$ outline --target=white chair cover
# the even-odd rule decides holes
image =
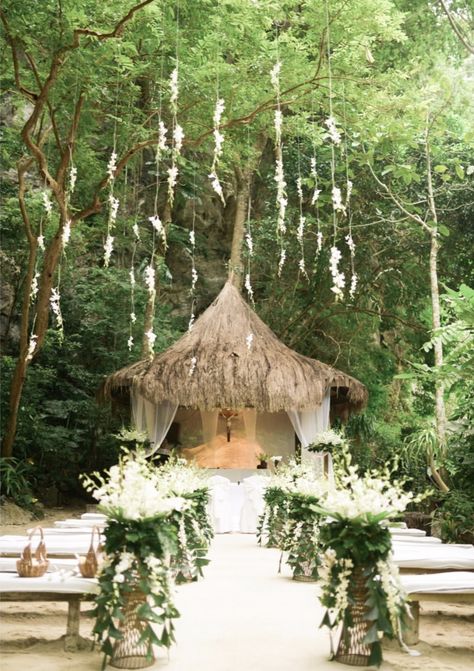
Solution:
[[[222,476],[212,476],[208,479],[209,491],[209,496],[208,511],[214,531],[214,533],[227,533],[232,531],[232,516],[231,493],[231,484],[230,480]]]
[[[241,533],[256,533],[257,530],[258,520],[264,509],[264,492],[267,485],[267,478],[263,476],[250,476],[242,481],[241,486],[244,492],[244,499],[240,519],[240,529]]]

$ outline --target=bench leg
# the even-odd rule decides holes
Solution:
[[[412,618],[407,618],[407,627],[403,634],[403,638],[404,642],[408,645],[416,645],[419,641],[419,627],[420,605],[418,601],[414,601],[409,603],[410,608],[411,612]]]
[[[79,634],[80,612],[80,597],[72,597],[68,603],[68,609],[67,628],[65,640],[65,651],[76,651],[79,646]]]

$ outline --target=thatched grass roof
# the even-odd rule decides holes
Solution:
[[[147,399],[156,403],[166,399],[183,406],[206,409],[255,407],[259,412],[274,412],[291,409],[301,410],[313,408],[320,404],[328,388],[337,392],[339,402],[344,402],[352,410],[358,410],[366,404],[368,396],[365,386],[350,376],[330,366],[299,354],[284,345],[243,299],[238,290],[228,281],[215,300],[195,323],[192,329],[166,350],[153,358],[140,361],[115,372],[106,379],[103,390],[106,397],[111,397],[115,391],[132,386]],[[252,334],[250,348],[247,342]]]

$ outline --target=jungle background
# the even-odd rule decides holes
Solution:
[[[128,409],[98,404],[97,393],[104,376],[149,352],[145,331],[154,330],[154,352],[164,350],[188,328],[189,318],[207,308],[232,270],[240,285],[249,273],[257,313],[289,347],[351,373],[369,388],[369,406],[345,425],[355,460],[363,469],[393,463],[415,491],[434,488],[422,510],[436,514],[445,540],[472,539],[474,512],[474,292],[473,287],[474,211],[474,72],[472,6],[469,1],[391,0],[174,0],[96,2],[92,0],[49,0],[28,4],[5,0],[2,10],[2,167],[1,172],[2,286],[0,299],[2,450],[3,495],[31,508],[49,492],[54,497],[82,496],[78,474],[112,465],[118,456],[120,427],[129,425]],[[274,111],[282,109],[282,152],[288,201],[285,236],[276,234]],[[211,187],[214,107],[220,97],[226,102],[220,126],[225,141],[217,169],[225,203]],[[183,149],[173,160],[170,144],[157,165],[156,148],[160,121],[172,132],[178,121],[184,130]],[[336,302],[329,270],[330,249],[335,240],[342,253],[339,269],[347,275],[344,296]],[[353,182],[350,208],[334,220],[331,198],[332,172],[340,187]],[[110,263],[104,264],[111,188],[119,203]],[[446,433],[440,436],[434,389],[441,389],[446,407]],[[440,290],[441,327],[433,329],[433,270]],[[345,238],[350,232],[355,244],[356,291],[350,298],[351,254]],[[180,171],[172,203],[168,197],[167,172],[174,159]],[[343,138],[337,147],[328,140],[325,121],[332,114]],[[179,95],[174,112],[168,80],[175,67],[179,73]],[[51,308],[51,289],[59,288],[63,330]],[[276,62],[281,62],[279,100],[269,77]],[[157,273],[152,297],[143,275],[151,263]],[[148,218],[159,213],[167,237],[157,236]],[[107,166],[115,149],[118,166],[113,180],[108,179]],[[433,466],[439,471],[447,492],[433,485]],[[304,249],[296,232],[303,212],[305,218]],[[61,243],[69,220],[71,231],[67,246]],[[77,183],[70,189],[71,166],[77,170]],[[130,268],[137,279],[131,302]],[[50,215],[44,208],[44,192],[53,205]],[[287,261],[277,274],[283,244]],[[435,360],[435,348],[442,346],[444,361]],[[322,191],[316,204],[311,204],[315,186]],[[253,255],[243,239],[251,232]],[[317,185],[310,164],[317,157]],[[193,263],[198,277],[191,292]],[[38,335],[33,352],[30,347],[32,334]],[[37,242],[44,235],[45,251]]]

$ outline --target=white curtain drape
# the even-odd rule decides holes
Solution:
[[[255,408],[246,408],[242,411],[245,428],[246,435],[247,441],[256,442],[256,431],[257,413]]]
[[[301,457],[302,463],[308,463],[312,465],[319,477],[322,477],[325,472],[325,458],[324,453],[316,453],[310,452],[305,448],[312,443],[317,435],[325,431],[329,428],[330,397],[330,389],[328,389],[320,406],[313,409],[301,411],[293,410],[286,411],[301,444]],[[332,460],[331,455],[326,456],[328,477],[333,478]]]
[[[203,442],[208,445],[212,445],[212,444],[216,437],[217,432],[219,409],[209,410],[200,410],[201,417],[203,438]]]
[[[132,415],[134,423],[138,431],[146,431],[148,435],[151,445],[146,455],[150,456],[158,450],[165,438],[175,417],[179,405],[167,400],[165,400],[156,405],[146,399],[140,394],[132,389],[131,395]]]

